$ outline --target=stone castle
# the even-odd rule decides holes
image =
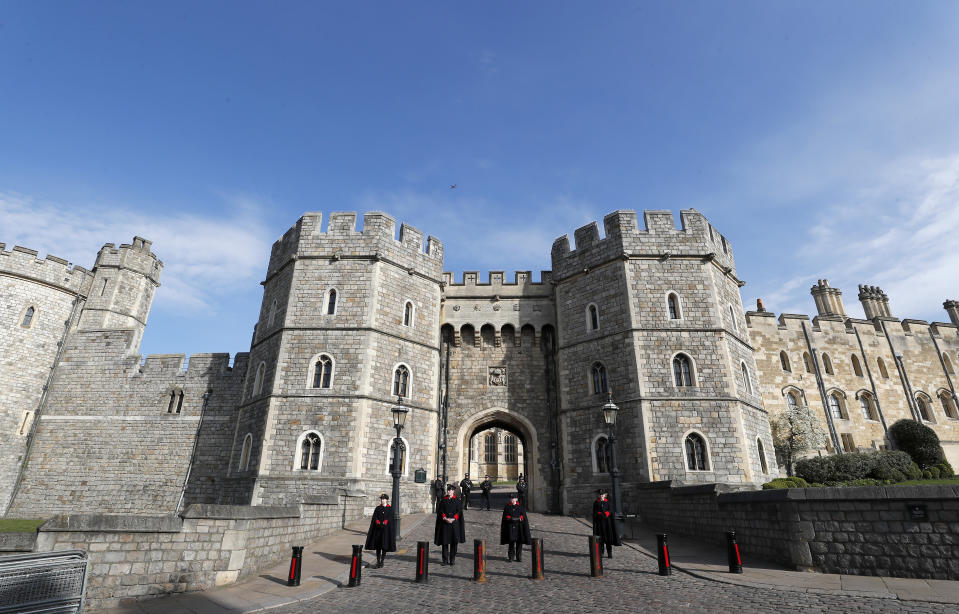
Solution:
[[[442,243],[402,223],[383,213],[366,213],[359,231],[355,213],[306,214],[274,244],[265,275],[262,306],[248,354],[147,355],[137,353],[162,268],[147,239],[103,247],[90,270],[19,246],[0,253],[0,509],[9,517],[42,517],[71,512],[103,512],[148,515],[177,513],[188,504],[291,505],[330,495],[389,491],[393,431],[391,410],[400,395],[410,411],[403,435],[403,511],[429,508],[428,482],[438,475],[457,481],[472,468],[474,481],[491,460],[528,475],[533,510],[579,513],[595,488],[609,485],[609,442],[601,408],[610,395],[618,407],[616,448],[627,510],[641,483],[655,481],[757,485],[779,475],[768,416],[793,404],[812,407],[830,434],[826,452],[884,447],[886,427],[902,417],[923,420],[937,431],[952,464],[959,466],[959,415],[954,384],[959,357],[959,301],[945,302],[951,323],[895,319],[880,288],[859,287],[867,320],[847,317],[839,291],[823,280],[811,289],[818,313],[815,317],[744,310],[731,245],[698,210],[682,210],[679,230],[670,211],[644,211],[642,226],[635,212],[622,210],[606,215],[602,239],[596,222],[585,226],[552,244],[552,268],[535,281],[532,272],[444,274]],[[413,479],[420,467],[429,475],[424,484]],[[488,457],[487,434],[500,446]]]

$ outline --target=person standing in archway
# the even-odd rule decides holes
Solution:
[[[465,543],[465,520],[460,500],[456,497],[454,484],[448,484],[446,488],[447,493],[438,506],[434,534],[434,544],[442,547],[442,564],[454,565],[458,543]]]
[[[482,491],[485,504],[487,511],[491,510],[491,497],[492,483],[489,475],[486,475],[484,481],[479,485]]]
[[[528,485],[524,476],[521,472],[520,472],[516,486],[520,504],[522,505],[524,509],[528,509],[528,498],[527,500]]]
[[[395,526],[391,521],[393,517],[388,495],[384,493],[380,497],[380,505],[374,509],[365,545],[365,550],[375,550],[377,558],[376,568],[382,568],[385,561],[385,553],[396,551],[395,544]]]
[[[468,509],[470,493],[474,486],[471,480],[470,481],[469,473],[466,473],[464,479],[459,483],[462,495],[462,503],[464,510]]]
[[[438,475],[432,484],[433,504],[433,511],[436,512],[441,501],[444,495],[444,482]]]

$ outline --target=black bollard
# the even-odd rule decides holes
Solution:
[[[658,548],[657,546],[658,553],[659,575],[663,576],[667,576],[671,575],[671,568],[669,558],[667,544],[667,535],[665,534],[657,534]]]
[[[590,553],[590,577],[603,577],[602,548],[602,539],[596,536],[590,536],[588,540]]]
[[[288,586],[299,586],[300,584],[301,569],[302,563],[302,554],[304,547],[300,546],[292,546],[293,553],[292,554],[288,579]]]
[[[730,573],[742,574],[743,572],[741,558],[734,531],[730,531],[726,533],[727,541],[727,551],[729,570]]]
[[[429,570],[429,541],[417,541],[417,556],[415,581],[418,583],[423,583],[428,582]]]
[[[487,583],[486,574],[486,549],[485,540],[474,539],[474,576],[473,580],[482,583]]]
[[[532,538],[531,555],[532,553],[532,570],[531,579],[536,580],[544,580],[543,569],[542,538]]]
[[[353,587],[360,586],[361,582],[362,566],[362,557],[363,545],[352,545],[352,554],[349,577],[348,586]]]

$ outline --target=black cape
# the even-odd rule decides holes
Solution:
[[[465,543],[465,521],[461,501],[454,496],[445,496],[438,505],[434,535],[434,545],[440,545],[458,543]],[[454,518],[455,522],[447,523],[444,518]]]
[[[380,506],[375,507],[372,518],[365,545],[365,549],[370,550],[382,550],[393,553],[396,549],[395,542],[395,527],[392,510],[390,506]]]
[[[622,545],[618,540],[617,541],[613,515],[609,501],[603,501],[597,498],[593,504],[592,514],[593,528],[593,534],[601,537],[605,544]]]
[[[485,493],[490,492],[492,488],[492,483],[488,480],[484,480],[480,485],[481,490]]]
[[[504,509],[501,523],[500,538],[500,544],[507,544],[513,542],[518,542],[522,544],[531,544],[531,536],[529,526],[527,512],[521,504],[514,505],[509,502]]]
[[[473,484],[471,480],[465,479],[459,483],[461,490],[465,493],[469,493],[473,488]]]

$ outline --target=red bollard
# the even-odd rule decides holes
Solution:
[[[486,553],[485,540],[474,539],[474,576],[473,580],[480,583],[487,583],[486,574]]]
[[[671,568],[669,558],[667,543],[667,535],[665,534],[657,534],[658,548],[657,546],[658,553],[659,575],[663,576],[667,576],[671,575]]]
[[[735,532],[730,531],[726,533],[727,539],[727,553],[729,569],[730,574],[731,573],[743,574],[743,569],[740,554],[737,541],[736,542]]]
[[[429,570],[428,568],[429,564],[429,541],[417,541],[417,556],[415,582],[420,583],[428,582]]]
[[[532,538],[532,569],[531,580],[544,580],[543,569],[542,538]]]
[[[590,577],[603,577],[602,548],[602,539],[596,536],[589,536],[590,564]]]
[[[362,560],[362,555],[363,545],[353,545],[352,548],[353,549],[350,568],[348,586],[351,587],[360,586],[361,582]]]
[[[288,578],[288,586],[300,586],[300,580],[302,561],[302,554],[304,547],[300,546],[292,546],[293,553],[291,559],[290,568]]]

